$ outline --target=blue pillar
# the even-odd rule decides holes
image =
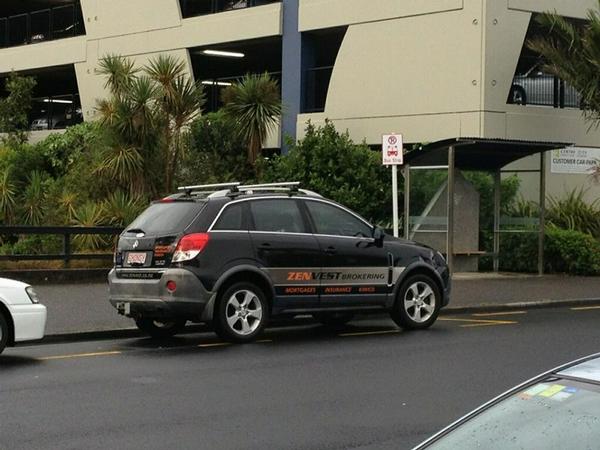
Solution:
[[[281,130],[282,136],[282,154],[288,153],[285,143],[286,136],[290,136],[295,140],[297,135],[297,116],[301,112],[302,98],[302,37],[299,31],[299,0],[283,0],[283,26],[282,49],[282,93],[283,113]]]

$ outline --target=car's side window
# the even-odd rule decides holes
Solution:
[[[306,232],[304,221],[297,203],[291,199],[270,199],[266,200],[255,200],[250,202],[250,207],[256,231],[275,232],[291,232],[302,233]]]
[[[317,234],[321,234],[338,236],[366,237],[372,237],[372,228],[364,222],[353,215],[342,209],[328,203],[313,201],[306,201],[306,205],[313,220]]]
[[[244,227],[243,214],[243,208],[241,203],[237,203],[226,206],[221,214],[217,222],[213,227],[213,230],[227,230],[231,231],[246,230],[248,229]]]

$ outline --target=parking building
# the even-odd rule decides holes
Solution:
[[[407,143],[432,142],[451,138],[468,137],[538,141],[569,142],[581,147],[600,147],[600,133],[582,119],[579,94],[564,82],[542,71],[538,56],[527,49],[526,41],[540,33],[535,19],[538,14],[549,9],[576,20],[585,18],[588,9],[598,6],[594,0],[129,0],[4,0],[0,5],[0,79],[13,70],[37,76],[36,99],[31,119],[33,139],[81,121],[93,119],[96,100],[105,96],[104,80],[96,71],[100,57],[113,53],[133,58],[141,65],[157,54],[169,53],[185,61],[189,74],[206,87],[207,112],[220,108],[220,91],[245,73],[269,72],[280,81],[285,112],[279,130],[267,142],[269,148],[281,148],[282,135],[301,137],[307,120],[319,124],[330,118],[340,130],[348,129],[352,138],[377,147],[384,132],[402,132]],[[548,158],[549,193],[559,194],[576,186],[592,187],[587,196],[597,197],[600,193],[587,176],[551,173],[552,158]]]

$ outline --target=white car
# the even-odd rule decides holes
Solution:
[[[17,343],[42,339],[44,335],[46,323],[47,313],[46,307],[40,304],[37,294],[30,285],[18,281],[2,278],[0,278],[0,353],[8,346],[13,346]]]

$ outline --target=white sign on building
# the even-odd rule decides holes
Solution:
[[[574,147],[571,147],[559,150],[553,150],[551,153],[551,172],[559,174],[588,174],[592,172],[594,167],[600,164],[600,149],[592,148]]]
[[[383,165],[403,165],[403,139],[402,135],[398,134],[389,134],[387,135],[383,135],[382,147],[383,155]]]

